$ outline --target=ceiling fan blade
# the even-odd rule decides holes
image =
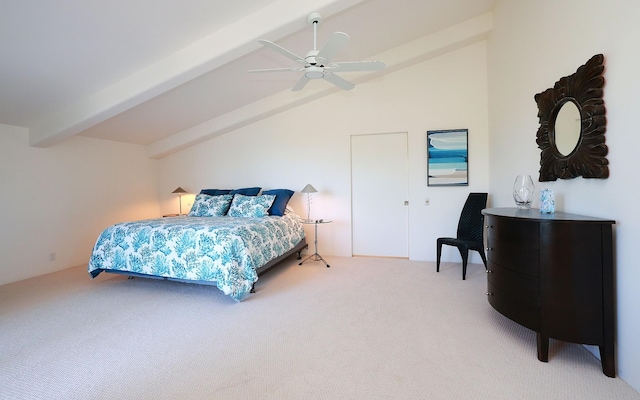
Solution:
[[[326,72],[322,78],[333,84],[345,90],[350,90],[354,88],[355,86],[354,84],[332,73]]]
[[[248,72],[252,73],[271,72],[293,71],[301,71],[301,69],[299,68],[272,68],[268,69],[261,69],[249,70]]]
[[[338,72],[367,71],[377,71],[381,70],[385,68],[385,64],[380,61],[360,61],[358,62],[340,62],[332,63],[324,68],[329,68],[333,71]]]
[[[299,63],[305,64],[304,58],[299,56],[292,52],[274,43],[260,38],[259,43],[265,46]]]
[[[291,90],[294,91],[299,91],[303,89],[306,84],[311,80],[304,75],[298,80],[298,81],[292,88]]]
[[[335,32],[330,38],[329,40],[316,56],[317,63],[324,64],[330,61],[344,46],[348,41],[349,37],[346,33],[342,32]]]

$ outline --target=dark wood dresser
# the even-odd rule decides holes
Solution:
[[[548,361],[549,338],[576,343],[599,346],[603,372],[610,377],[615,377],[614,322],[614,290],[612,228],[615,221],[565,213],[541,214],[538,209],[498,208],[484,209],[487,250],[488,302],[500,313],[537,333],[537,352],[539,361]]]

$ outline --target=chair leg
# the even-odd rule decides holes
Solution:
[[[466,278],[467,263],[468,257],[468,249],[464,249],[460,248],[460,253],[462,260],[462,279],[465,280]]]
[[[437,272],[439,272],[440,262],[441,258],[442,244],[443,243],[437,242]]]

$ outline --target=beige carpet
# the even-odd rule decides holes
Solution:
[[[132,279],[103,274],[92,282],[82,267],[0,287],[0,399],[453,399],[640,399],[640,395],[619,378],[613,379],[603,376],[599,361],[581,346],[551,340],[549,364],[537,361],[534,333],[508,320],[490,307],[485,297],[484,267],[470,264],[467,281],[460,280],[460,264],[444,264],[439,275],[432,263],[381,259],[328,257],[329,269],[317,261],[298,266],[294,259],[263,277],[256,286],[257,292],[238,304],[213,287],[143,279]]]

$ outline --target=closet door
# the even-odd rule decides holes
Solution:
[[[351,136],[352,210],[352,252],[353,256],[408,257],[408,142],[407,133],[388,133],[386,134],[357,135]]]

